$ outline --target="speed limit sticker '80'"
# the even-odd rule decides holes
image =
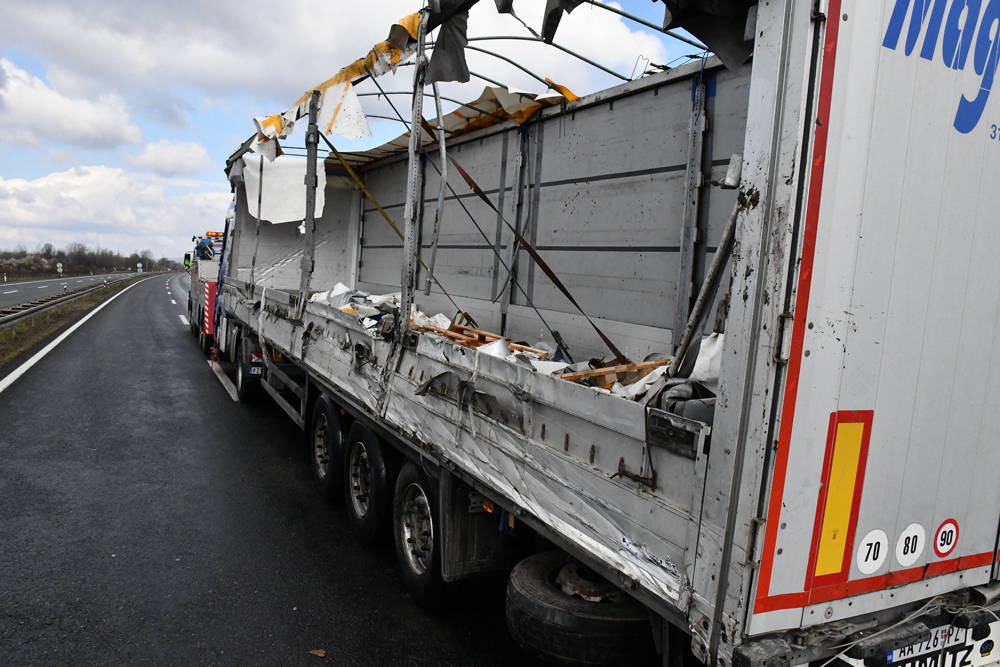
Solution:
[[[924,527],[918,523],[912,523],[901,533],[897,541],[896,548],[896,560],[903,567],[910,567],[917,561],[923,551],[926,534]]]

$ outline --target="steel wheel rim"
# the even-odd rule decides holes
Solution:
[[[366,516],[370,505],[371,483],[371,475],[367,451],[365,445],[359,441],[352,446],[350,458],[350,467],[351,503],[356,515],[360,517]]]
[[[416,574],[423,575],[431,568],[434,552],[433,519],[427,495],[418,483],[413,482],[408,485],[404,492],[401,505],[401,524],[399,528],[402,541],[403,551],[409,566]]]
[[[319,413],[317,417],[314,431],[313,448],[313,455],[316,466],[317,474],[320,480],[326,480],[329,473],[329,449],[327,444],[328,428],[328,423],[327,416],[323,413]]]

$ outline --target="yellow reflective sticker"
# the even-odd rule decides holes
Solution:
[[[837,423],[835,440],[817,555],[815,573],[817,577],[841,572],[843,565],[855,493],[855,488],[865,426],[865,423]]]

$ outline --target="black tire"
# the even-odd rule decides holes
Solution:
[[[524,648],[548,661],[564,665],[633,665],[650,664],[656,658],[648,612],[639,604],[622,593],[619,599],[590,602],[578,597],[565,594],[555,583],[556,574],[572,559],[560,552],[546,552],[524,559],[514,567],[509,578],[506,599],[506,610],[508,629],[515,640]]]
[[[191,300],[189,296],[188,301],[187,309],[189,320],[189,327],[190,331],[193,335],[197,336],[199,331],[197,324],[197,320],[193,311],[193,306]]]
[[[338,409],[324,392],[317,398],[313,408],[309,441],[310,461],[312,471],[321,495],[330,500],[341,497],[343,478],[342,468],[344,459],[343,444],[343,434]]]
[[[237,344],[238,353],[236,376],[236,383],[237,397],[241,403],[252,403],[259,397],[261,377],[257,375],[250,375],[250,353],[253,346],[250,340],[241,335]]]
[[[391,512],[392,496],[391,471],[380,442],[373,432],[359,421],[355,421],[350,428],[344,447],[344,493],[347,516],[360,543],[368,545],[378,542],[385,537]]]
[[[410,461],[403,465],[396,479],[393,502],[393,515],[392,524],[395,550],[398,567],[406,588],[416,603],[425,609],[438,610],[443,604],[443,586],[440,563],[440,531],[436,486],[421,469]]]

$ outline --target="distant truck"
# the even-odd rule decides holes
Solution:
[[[198,337],[199,345],[204,352],[208,353],[212,345],[216,324],[215,314],[222,245],[225,232],[209,232],[191,239],[195,245],[193,251],[185,254],[185,264],[189,267],[190,280],[187,307],[191,331]]]
[[[226,166],[237,200],[223,294],[244,400],[264,392],[307,434],[312,469],[323,494],[342,497],[347,517],[364,543],[391,534],[402,579],[415,599],[433,605],[446,581],[509,572],[507,618],[512,637],[538,654],[573,664],[636,664],[652,639],[671,667],[695,660],[721,667],[800,665],[988,665],[998,660],[1000,471],[1000,262],[1000,187],[1000,106],[987,104],[1000,58],[1000,2],[881,0],[780,0],[772,2],[666,3],[670,13],[719,54],[576,99],[536,99],[495,87],[444,119],[407,119],[424,146],[403,138],[369,151],[305,162],[236,152]],[[317,102],[313,103],[306,149],[315,156]],[[454,190],[438,190],[445,164]],[[439,145],[429,133],[441,126],[449,137]],[[531,553],[542,537],[555,552]]]

